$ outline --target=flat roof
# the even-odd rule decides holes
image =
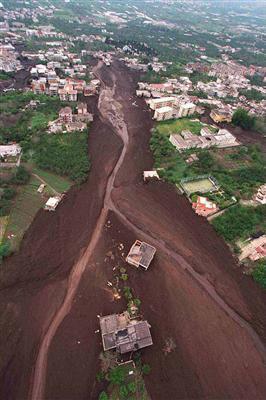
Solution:
[[[116,314],[100,317],[100,327],[101,329],[103,346],[105,351],[115,349],[122,354],[140,349],[149,346],[153,344],[150,331],[150,326],[147,321],[135,320],[131,320],[128,311],[120,314]]]

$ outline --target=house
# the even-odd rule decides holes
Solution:
[[[216,109],[211,111],[210,116],[213,120],[214,122],[219,123],[225,122],[230,123],[232,119],[231,116],[231,114],[225,111],[220,109]]]
[[[143,172],[143,176],[144,182],[151,180],[160,180],[160,178],[156,170],[154,171],[145,171]]]
[[[79,103],[77,106],[77,115],[75,115],[75,117],[76,121],[81,122],[92,122],[93,120],[93,114],[89,113],[87,109],[87,105],[84,103]]]
[[[78,115],[83,115],[87,114],[88,110],[87,112],[87,105],[84,103],[80,103],[77,105],[77,109]]]
[[[63,107],[59,112],[59,118],[62,123],[71,123],[73,120],[73,116],[71,107]]]
[[[208,198],[200,196],[197,196],[197,201],[192,203],[192,207],[194,210],[196,214],[206,217],[212,214],[213,214],[219,210],[218,206],[213,202],[209,200],[208,199]]]
[[[266,204],[266,184],[264,184],[260,186],[256,195],[255,198],[256,201],[262,204]]]
[[[66,84],[64,87],[64,88],[58,90],[58,93],[61,101],[77,101],[77,97],[78,91],[72,87],[74,86],[70,84]]]
[[[141,240],[136,240],[134,244],[132,246],[126,258],[126,262],[138,268],[140,266],[147,270],[156,252],[156,248],[144,242],[139,241]]]
[[[156,107],[153,118],[158,121],[168,120],[173,118],[173,108],[169,106],[163,106],[165,107],[157,108]]]
[[[231,147],[240,145],[240,143],[236,140],[235,136],[231,134],[228,130],[224,129],[220,129],[217,133],[212,134],[212,133],[208,134],[206,127],[200,131],[201,135],[199,136],[193,134],[187,130],[182,131],[180,134],[174,134],[170,135],[169,141],[175,146],[177,150],[181,152],[187,149],[194,148],[209,148],[213,146],[218,146],[216,147],[222,148]]]
[[[240,262],[241,261],[247,258],[248,258],[253,261],[256,261],[262,258],[266,257],[266,236],[265,234],[248,242],[248,244],[243,248],[239,257]]]
[[[22,149],[21,148],[19,144],[9,144],[5,145],[0,145],[0,158],[4,158],[9,156],[14,157],[18,157],[16,156],[20,155]]]
[[[55,211],[56,208],[60,202],[62,198],[61,196],[53,196],[55,197],[50,197],[46,203],[44,207],[45,210],[51,211]]]
[[[126,311],[120,314],[115,314],[104,316],[99,318],[102,340],[104,351],[115,349],[118,353],[123,354],[135,351],[152,345],[153,343],[150,331],[151,327],[147,321],[136,319],[131,319],[129,313]]]

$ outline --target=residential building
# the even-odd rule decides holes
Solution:
[[[219,210],[218,206],[213,202],[209,200],[206,197],[198,196],[196,202],[194,202],[192,203],[192,207],[194,210],[196,214],[206,217],[213,214]]]
[[[73,120],[73,115],[71,107],[63,107],[59,112],[59,119],[60,119],[62,123],[71,123]]]
[[[253,261],[256,261],[262,258],[266,257],[266,235],[261,235],[261,236],[250,241],[248,243],[244,248],[243,247],[240,255],[239,258],[240,262],[241,261],[247,258],[248,258]]]
[[[126,260],[129,264],[137,267],[137,269],[140,265],[142,267],[146,270],[148,269],[151,262],[156,252],[156,248],[150,245],[145,242],[142,242],[138,240],[136,240],[134,244],[132,246],[126,258]]]
[[[183,104],[181,103],[178,110],[177,114],[177,118],[182,118],[190,116],[194,114],[195,114],[196,110],[196,105],[193,103],[187,103]]]
[[[158,121],[168,120],[173,118],[173,108],[168,106],[163,106],[165,107],[157,108],[156,107],[153,118]]]
[[[19,144],[14,143],[12,144],[0,145],[0,157],[3,158],[10,156],[14,157],[19,156],[22,150]]]
[[[58,92],[59,96],[61,101],[77,101],[77,94],[78,94],[77,90],[72,87],[74,86],[70,84],[66,84],[63,89],[59,89]]]
[[[176,98],[174,97],[160,97],[162,98],[154,99],[153,99],[149,101],[150,107],[153,110],[155,110],[159,108],[166,107],[173,107],[176,103]]]
[[[104,316],[99,318],[102,340],[104,351],[115,349],[118,353],[123,354],[135,351],[152,345],[153,343],[150,331],[151,327],[147,321],[140,320],[135,318],[131,319],[130,315],[127,311],[120,314],[115,314]]]

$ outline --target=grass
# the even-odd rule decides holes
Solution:
[[[57,192],[62,193],[69,190],[72,185],[73,184],[71,180],[66,177],[63,177],[55,174],[51,172],[46,171],[39,168],[35,167],[32,172],[37,175],[41,178],[53,189]]]
[[[40,182],[37,178],[31,177],[29,183],[22,187],[19,192],[15,199],[15,201],[10,214],[9,219],[5,233],[5,238],[9,240],[11,246],[11,250],[15,251],[19,249],[19,245],[23,236],[25,232],[28,228],[33,220],[37,212],[45,203],[47,199],[43,197],[37,192]]]
[[[175,133],[181,133],[181,131],[185,130],[189,130],[194,134],[199,135],[200,133],[201,128],[204,126],[201,122],[192,120],[187,118],[183,118],[181,119],[171,120],[157,123],[157,127],[158,131],[162,134],[168,136]]]

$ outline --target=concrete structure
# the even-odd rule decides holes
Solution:
[[[147,270],[156,252],[156,248],[144,242],[142,242],[138,240],[136,240],[136,241],[132,246],[126,258],[126,262],[138,268],[140,266]]]
[[[215,203],[207,199],[206,197],[198,196],[196,202],[194,202],[192,203],[192,207],[194,210],[196,214],[206,217],[218,211],[219,209]]]
[[[3,158],[10,156],[12,157],[16,157],[20,155],[22,149],[21,148],[19,144],[8,144],[6,145],[0,145],[0,157]]]
[[[193,103],[186,103],[184,104],[180,104],[177,115],[177,118],[182,118],[190,116],[194,114],[195,114],[196,110],[196,105]]]
[[[63,107],[59,112],[59,118],[62,123],[71,123],[73,120],[73,116],[71,107]]]
[[[168,106],[164,106],[166,107],[156,108],[155,110],[153,118],[158,121],[162,121],[172,119],[173,117],[173,108]]]
[[[155,110],[159,108],[166,107],[173,107],[176,103],[176,98],[174,97],[161,97],[163,98],[153,99],[149,101],[150,107],[153,110]]]
[[[175,146],[177,150],[181,152],[187,149],[194,148],[199,148],[203,149],[213,147],[211,146],[216,146],[220,148],[233,147],[241,144],[236,140],[235,136],[231,134],[228,130],[224,129],[220,129],[218,132],[213,134],[211,132],[209,135],[206,133],[206,129],[202,129],[200,136],[192,134],[189,130],[185,130],[178,134],[172,134],[169,139],[171,143]],[[202,136],[202,133],[204,133],[204,136]]]
[[[254,239],[251,241],[243,248],[239,257],[240,262],[241,261],[247,258],[248,258],[253,261],[256,261],[262,258],[266,257],[266,235],[263,235],[258,238]]]
[[[149,180],[160,180],[160,178],[157,172],[158,171],[144,171],[143,173],[143,177],[145,182]]]
[[[130,352],[135,351],[153,344],[151,335],[150,330],[150,326],[147,321],[144,321],[136,319],[131,319],[129,314],[127,311],[120,314],[116,314],[100,317],[100,327],[102,336],[102,340],[104,351],[115,349],[118,353],[123,354]]]
[[[55,211],[55,210],[60,202],[62,198],[61,196],[53,196],[55,197],[50,197],[46,203],[44,207],[45,210],[51,211]]]
[[[260,186],[256,195],[255,200],[260,203],[262,204],[266,204],[266,184],[264,184]]]

